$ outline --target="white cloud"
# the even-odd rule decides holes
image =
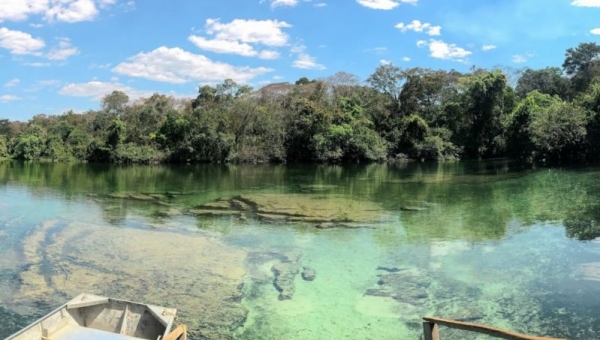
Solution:
[[[88,97],[98,101],[114,91],[121,91],[125,93],[133,100],[143,97],[151,96],[154,93],[150,91],[143,91],[137,90],[129,86],[124,85],[117,82],[103,82],[94,80],[86,83],[72,83],[65,86],[60,89],[59,94],[68,96],[81,97]]]
[[[589,32],[592,34],[596,35],[600,35],[600,28],[596,28],[594,29],[593,29]]]
[[[526,56],[522,55],[513,55],[512,60],[513,63],[525,63],[527,60]]]
[[[409,57],[403,57],[402,60],[406,62],[410,62],[411,60],[411,58]]]
[[[456,46],[456,44],[449,44],[439,40],[432,39],[428,42],[423,40],[417,41],[417,46],[420,47],[429,46],[430,56],[438,59],[449,60],[464,62],[466,57],[472,54],[472,52],[460,47]]]
[[[79,49],[71,45],[70,39],[66,38],[59,38],[59,44],[55,47],[50,50],[46,56],[49,60],[65,60],[70,57],[79,54]]]
[[[380,61],[380,65],[388,65],[392,64],[392,61],[384,59],[381,59]]]
[[[571,5],[579,7],[600,7],[600,0],[576,0],[572,1]]]
[[[0,30],[0,47],[9,50],[13,54],[23,55],[26,54],[38,54],[40,49],[42,49],[45,47],[45,43],[42,39],[38,38],[34,38],[29,34],[24,32],[11,30],[3,27]]]
[[[298,57],[292,64],[293,68],[306,69],[323,70],[327,68],[324,65],[317,63],[315,58],[306,53],[303,52],[298,55]]]
[[[8,95],[4,94],[6,95],[0,95],[0,102],[5,103],[12,101],[16,101],[21,99],[20,98],[16,96],[12,95]]]
[[[514,55],[512,57],[512,62],[515,63],[524,63],[526,62],[531,58],[535,56],[535,54],[528,52],[527,53]]]
[[[497,48],[497,46],[495,45],[491,45],[487,44],[489,45],[483,45],[481,49],[484,51],[489,51]]]
[[[48,21],[78,22],[83,21],[89,21],[95,19],[99,13],[98,7],[105,8],[116,3],[116,0],[2,0],[0,3],[0,22],[7,20],[14,21],[20,21],[25,20],[34,15],[41,15]]]
[[[284,21],[272,20],[250,20],[236,19],[229,23],[222,23],[217,19],[206,19],[206,30],[208,34],[215,34],[215,39],[222,40],[238,41],[246,43],[256,43],[271,46],[282,46],[287,44],[289,37],[282,29],[293,27]]]
[[[82,0],[68,1],[65,3],[58,3],[47,10],[45,14],[46,19],[49,21],[57,20],[71,23],[85,21],[90,21],[94,19],[99,12],[95,4],[92,0]]]
[[[169,48],[164,46],[147,53],[140,53],[132,57],[116,66],[113,71],[119,74],[175,84],[183,84],[191,81],[210,82],[221,81],[225,79],[231,79],[239,83],[247,83],[255,77],[271,71],[272,69],[261,67],[252,68],[246,66],[240,67],[221,62],[213,61],[204,56],[191,53],[180,48]]]
[[[280,53],[276,51],[272,50],[264,50],[259,53],[259,58],[265,60],[270,60],[277,59],[280,57]]]
[[[13,79],[7,82],[4,86],[7,87],[13,87],[19,84],[20,83],[20,79],[18,78],[14,78],[16,79]]]
[[[442,27],[440,26],[433,26],[429,23],[422,23],[418,20],[413,20],[411,23],[407,24],[402,23],[398,23],[395,27],[399,29],[403,32],[410,30],[416,32],[423,32],[431,36],[437,36],[441,35],[441,31]]]
[[[216,53],[235,54],[245,56],[256,56],[258,53],[252,46],[246,43],[242,43],[234,40],[225,40],[215,39],[209,40],[199,36],[192,35],[187,39],[195,45],[201,49]]]
[[[313,6],[316,7],[325,7],[328,5],[325,3],[317,3]]]
[[[400,5],[400,3],[406,3],[415,5],[419,0],[357,0],[357,4],[358,3],[363,6],[374,9],[383,10],[390,10]]]
[[[187,39],[201,49],[216,53],[240,55],[250,57],[258,57],[262,59],[275,59],[279,57],[279,52],[272,50],[265,50],[261,51],[254,45],[264,45],[272,47],[282,46],[287,44],[289,36],[281,30],[292,26],[286,23],[274,20],[265,20],[261,21],[236,19],[229,23],[222,24],[218,19],[206,19],[206,32],[214,37],[212,40],[201,36],[191,35]]]

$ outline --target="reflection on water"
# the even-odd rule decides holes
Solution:
[[[190,326],[192,338],[239,339],[419,339],[421,315],[431,315],[489,324],[522,332],[575,339],[594,339],[600,334],[599,300],[592,298],[600,292],[600,242],[593,241],[600,235],[600,173],[595,169],[547,169],[511,172],[505,162],[390,165],[304,166],[131,166],[0,162],[0,337],[6,336],[81,291],[177,307],[183,321]],[[444,339],[464,339],[465,333],[442,329]]]

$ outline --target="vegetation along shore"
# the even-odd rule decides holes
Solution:
[[[312,80],[303,77],[294,83],[269,84],[257,90],[228,80],[214,86],[201,86],[195,99],[177,99],[160,93],[132,102],[125,93],[117,91],[104,97],[101,109],[80,113],[69,112],[55,116],[40,114],[25,122],[0,120],[0,157],[30,160],[75,161],[127,163],[274,162],[326,162],[471,159],[507,156],[523,163],[559,164],[597,161],[600,156],[600,44],[582,43],[567,50],[562,68],[524,69],[516,78],[497,70],[487,70],[473,67],[469,73],[418,68],[402,69],[391,64],[382,64],[364,83],[352,74],[340,72],[328,78]]]

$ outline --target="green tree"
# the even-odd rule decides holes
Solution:
[[[572,88],[575,94],[586,90],[593,78],[600,75],[600,45],[594,42],[590,43],[581,43],[575,48],[570,48],[566,51],[565,60],[562,66],[565,71],[565,73],[571,77]]]
[[[557,67],[548,67],[540,70],[534,70],[529,68],[524,71],[518,81],[515,90],[516,94],[519,99],[523,99],[531,92],[535,90],[541,93],[553,96],[556,95],[562,98],[566,98],[569,90],[569,78],[563,77],[561,69]]]
[[[534,90],[527,95],[524,99],[520,101],[516,108],[508,118],[508,124],[506,133],[507,153],[511,158],[525,163],[530,163],[534,161],[537,149],[533,139],[531,128],[532,121],[545,112],[558,99],[547,94],[544,94]]]
[[[108,130],[106,142],[107,146],[108,146],[114,150],[121,144],[124,142],[126,134],[126,128],[125,123],[118,118],[116,118],[109,127]]]
[[[113,91],[112,93],[103,97],[102,102],[102,106],[103,110],[113,116],[119,116],[123,114],[126,106],[129,101],[129,97],[124,93],[120,91]]]
[[[2,135],[0,135],[0,159],[9,157],[9,155],[7,141],[6,137]]]
[[[14,156],[19,159],[30,160],[36,160],[41,158],[45,150],[47,134],[44,128],[32,123],[27,129],[18,136],[14,148]]]
[[[532,140],[539,154],[538,158],[547,163],[565,163],[583,160],[584,155],[587,131],[586,129],[587,117],[584,110],[580,107],[572,103],[556,100],[551,105],[543,114],[536,115],[531,124]]]
[[[507,89],[507,77],[498,71],[479,73],[465,79],[466,85],[464,96],[465,114],[464,116],[465,120],[462,133],[462,141],[468,155],[472,157],[479,157],[496,155],[501,153],[502,146],[499,139],[503,134],[503,123],[507,113],[505,109],[505,96]]]

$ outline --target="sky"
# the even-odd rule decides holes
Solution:
[[[304,76],[310,79],[324,78],[341,71],[354,74],[364,81],[381,64],[390,63],[403,68],[415,67],[467,71],[473,67],[512,70],[562,65],[566,49],[584,42],[600,42],[600,0],[261,0],[0,0],[0,118],[25,121],[37,114],[60,114],[70,110],[77,112],[100,108],[100,99],[114,90],[124,91],[133,100],[149,96],[156,91],[178,97],[194,97],[200,85],[217,84],[227,79],[259,88],[270,83],[293,82]]]

